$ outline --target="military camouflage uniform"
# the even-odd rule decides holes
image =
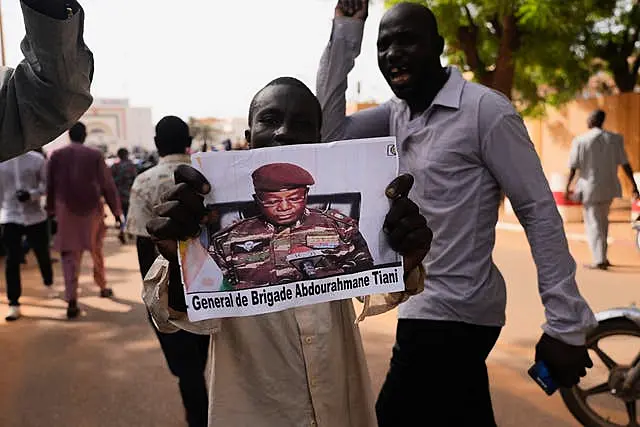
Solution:
[[[322,277],[364,270],[373,267],[373,261],[365,240],[358,229],[356,221],[334,210],[322,211],[307,209],[303,217],[295,226],[279,229],[260,216],[242,220],[211,236],[209,247],[209,252],[221,269],[233,289],[239,289]]]

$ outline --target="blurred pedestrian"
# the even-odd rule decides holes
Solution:
[[[129,158],[129,151],[125,148],[120,148],[117,153],[118,160],[111,166],[111,172],[117,189],[125,219],[126,220],[129,204],[130,191],[137,174],[137,170],[135,165]]]
[[[119,196],[123,212],[125,223],[121,224],[119,235],[119,239],[123,245],[126,241],[123,225],[126,223],[129,206],[130,191],[137,174],[137,169],[133,162],[129,158],[129,151],[125,148],[120,148],[117,153],[118,160],[110,167],[111,171]]]
[[[584,221],[586,234],[593,258],[593,262],[585,267],[594,269],[607,270],[611,265],[607,257],[608,243],[607,244],[609,222],[608,217],[612,200],[622,196],[621,187],[618,176],[618,166],[622,167],[633,188],[632,193],[633,200],[638,198],[638,188],[625,150],[623,136],[603,129],[606,116],[605,112],[599,109],[592,112],[587,121],[589,131],[575,138],[572,145],[569,162],[570,171],[566,190],[565,197],[581,201],[583,208]],[[572,195],[570,187],[578,171],[578,178]]]
[[[2,224],[3,240],[6,249],[7,257],[5,264],[5,269],[7,292],[9,303],[9,311],[6,317],[7,322],[16,320],[21,316],[19,299],[21,295],[20,265],[24,258],[23,238],[26,237],[29,247],[33,249],[38,263],[44,284],[50,291],[53,283],[53,273],[50,255],[49,244],[48,221],[47,214],[41,204],[41,199],[46,189],[46,162],[43,156],[33,151],[11,159],[0,164],[0,224]]]
[[[90,251],[93,262],[93,275],[101,297],[111,297],[114,293],[107,286],[104,266],[103,243],[106,232],[104,204],[101,198],[105,198],[118,224],[124,221],[121,207],[114,181],[100,151],[83,145],[87,136],[85,124],[78,122],[68,131],[71,143],[51,154],[48,170],[47,210],[56,217],[58,228],[55,240],[55,248],[61,253],[63,270],[65,281],[65,298],[68,303],[67,318],[76,318],[80,312],[77,305],[78,276],[80,271],[82,254],[85,250]]]

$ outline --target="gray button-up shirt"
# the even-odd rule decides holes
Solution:
[[[505,322],[506,291],[504,279],[492,260],[501,189],[505,192],[526,232],[538,270],[539,288],[548,322],[542,327],[548,334],[574,345],[584,344],[586,330],[596,324],[593,313],[578,291],[575,280],[576,264],[569,251],[561,219],[537,154],[522,120],[506,97],[486,87],[465,81],[456,68],[448,68],[449,78],[426,112],[412,119],[406,102],[395,98],[376,108],[345,117],[345,93],[348,75],[360,50],[363,27],[362,21],[348,18],[336,18],[329,45],[321,58],[317,90],[324,114],[323,140],[332,140],[394,135],[397,139],[401,172],[411,173],[416,180],[410,197],[420,208],[434,234],[432,247],[424,262],[427,273],[424,292],[413,297],[399,307],[399,318],[410,318],[458,321],[481,325],[500,326]]]
[[[578,170],[579,177],[576,183],[576,192],[584,204],[603,203],[610,203],[613,199],[622,195],[620,183],[618,177],[618,167],[628,163],[622,135],[597,128],[593,129],[575,138],[572,145],[569,161],[569,167]]]

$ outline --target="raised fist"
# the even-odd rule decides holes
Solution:
[[[369,0],[339,0],[335,10],[335,16],[340,17],[351,17],[365,21],[368,15],[368,10]]]

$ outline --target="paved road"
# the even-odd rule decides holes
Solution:
[[[95,427],[144,426],[183,427],[181,408],[176,385],[167,370],[156,340],[145,319],[145,311],[139,300],[140,280],[133,245],[121,247],[111,233],[106,244],[108,278],[118,297],[114,300],[100,299],[92,286],[90,264],[85,265],[81,280],[81,304],[88,313],[76,322],[65,321],[64,302],[44,298],[33,258],[29,258],[25,279],[24,318],[12,324],[0,323],[0,427]],[[526,375],[543,319],[543,312],[536,289],[536,274],[523,233],[515,231],[499,231],[495,259],[508,282],[508,322],[490,359],[490,371],[495,411],[500,426],[577,426],[556,395],[548,399]],[[614,224],[610,261],[621,266],[610,272],[589,271],[581,268],[578,277],[582,292],[596,310],[639,302],[640,257],[635,250],[628,224]],[[365,321],[362,327],[370,369],[376,389],[380,387],[386,370],[394,333],[395,312]],[[580,237],[581,227],[572,227],[577,239],[569,243],[579,263],[588,262],[588,250]],[[58,263],[56,281],[62,281]],[[0,309],[4,315],[4,288]]]

